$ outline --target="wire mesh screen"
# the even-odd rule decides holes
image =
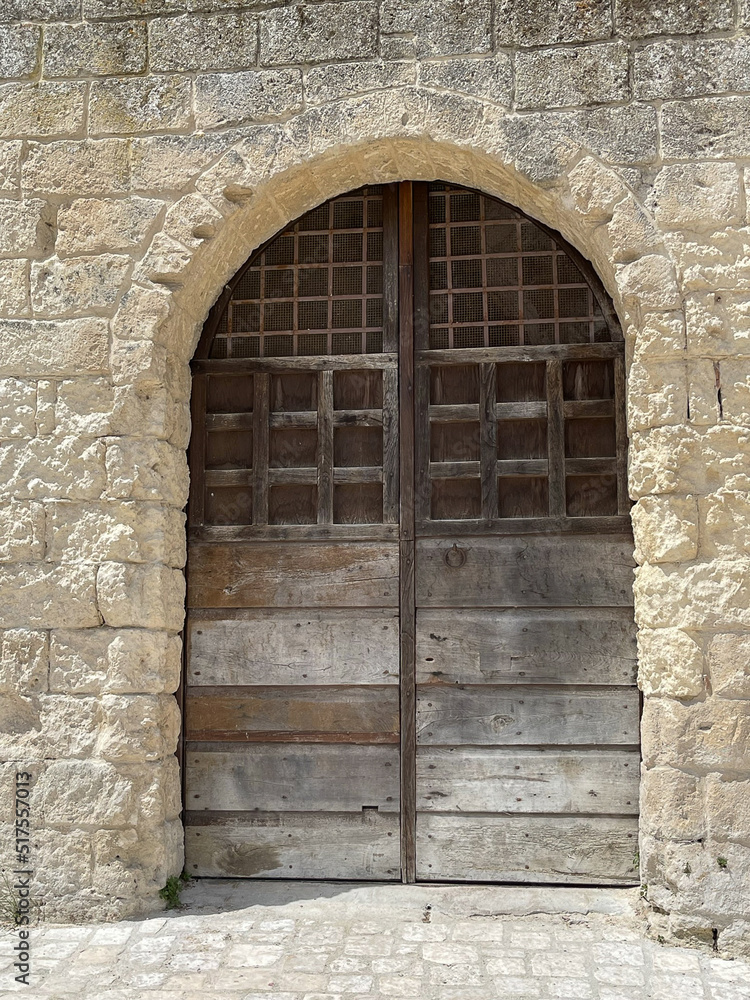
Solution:
[[[505,204],[475,192],[437,183],[429,185],[430,312],[430,348],[437,349],[610,342],[610,331],[592,289],[576,263],[546,231]]]
[[[383,195],[381,187],[368,187],[334,199],[310,211],[271,242],[246,267],[217,326],[210,354],[212,358],[252,358],[336,354],[380,353],[383,349]]]

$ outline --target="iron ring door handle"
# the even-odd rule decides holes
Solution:
[[[454,543],[451,549],[450,549],[445,553],[444,558],[445,565],[451,568],[460,568],[466,563],[466,550],[461,548],[455,543]]]

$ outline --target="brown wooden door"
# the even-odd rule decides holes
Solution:
[[[605,882],[634,880],[639,756],[632,600],[632,549],[625,479],[624,373],[621,337],[604,291],[571,247],[502,203],[463,189],[405,183],[353,192],[314,210],[260,250],[226,289],[210,318],[194,365],[185,736],[187,865],[191,874],[354,879]]]

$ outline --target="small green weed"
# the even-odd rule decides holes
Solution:
[[[160,897],[166,901],[168,910],[177,908],[181,905],[180,894],[185,887],[189,880],[189,875],[184,871],[178,876],[169,876],[165,885],[159,892]]]
[[[728,860],[723,857],[717,857],[717,863],[720,868],[725,869],[728,867]]]

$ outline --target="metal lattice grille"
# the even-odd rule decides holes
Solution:
[[[610,331],[590,286],[579,267],[546,231],[505,204],[479,194],[438,183],[430,185],[429,204],[430,303],[430,348],[439,349],[610,342]]]
[[[214,358],[249,358],[378,353],[383,351],[383,196],[381,187],[368,187],[335,199],[311,211],[278,236],[250,262],[238,282],[218,324],[210,355]]]

